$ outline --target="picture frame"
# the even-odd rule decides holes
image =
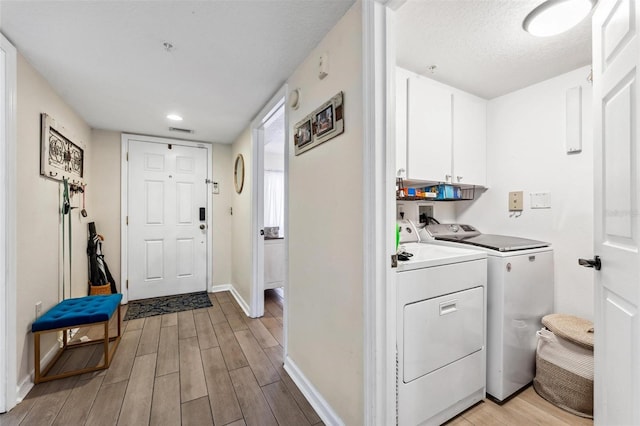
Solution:
[[[331,104],[319,112],[315,114],[315,121],[317,124],[316,135],[320,136],[329,132],[333,130],[334,126],[334,122],[333,105]]]
[[[341,91],[295,125],[294,142],[296,156],[319,145],[343,133],[344,131],[344,121],[343,92]],[[309,128],[311,132],[310,138],[308,132]]]
[[[311,119],[308,115],[307,117],[295,125],[295,129],[294,140],[294,144],[296,148],[296,155],[299,149],[301,149],[313,141],[313,136]]]
[[[40,163],[41,167],[40,174],[50,179],[61,181],[66,178],[73,184],[84,185],[84,149],[70,139],[68,131],[57,124],[55,120],[44,112],[41,116],[41,154]]]

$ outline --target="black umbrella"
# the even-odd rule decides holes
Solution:
[[[87,249],[87,253],[89,258],[89,286],[103,286],[109,282],[112,295],[118,292],[113,278],[104,259],[104,255],[102,253],[102,245],[103,237],[96,232],[95,223],[91,222],[89,225],[89,237]],[[91,288],[89,288],[89,294],[91,294]]]

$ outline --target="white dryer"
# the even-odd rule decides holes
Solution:
[[[416,230],[409,221],[402,221],[401,248],[412,255],[407,260],[398,262],[397,295],[397,411],[399,425],[441,424],[484,398],[486,374],[486,254],[480,251],[418,243]]]
[[[497,401],[502,401],[533,381],[535,371],[536,331],[542,327],[541,321],[542,317],[553,312],[554,304],[554,278],[553,251],[548,243],[529,239],[500,235],[482,234],[472,226],[459,224],[439,224],[426,226],[426,231],[431,238],[429,242],[454,247],[466,247],[484,251],[488,257],[487,300],[487,393]]]

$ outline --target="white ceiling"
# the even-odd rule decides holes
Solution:
[[[0,0],[0,30],[68,103],[94,128],[229,143],[233,141],[312,49],[352,4],[354,0],[323,0],[105,1],[16,1]],[[428,65],[436,64],[438,68],[432,78],[487,98],[497,96],[590,63],[590,34],[588,21],[566,34],[546,39],[534,38],[520,29],[523,17],[543,0],[408,0],[397,12],[398,65],[425,75]],[[169,126],[193,129],[195,133],[186,135],[167,131]],[[177,113],[185,117],[183,122],[174,123],[166,119],[167,113]],[[171,42],[175,48],[168,53],[163,46],[163,42]]]
[[[522,21],[530,11],[544,0],[409,0],[397,10],[397,62],[399,66],[485,98],[490,99],[547,79],[591,63],[591,48],[590,17],[568,32],[554,37],[538,38],[526,33],[522,28]],[[431,65],[438,65],[435,74],[431,74],[427,69]]]
[[[4,1],[0,3],[0,30],[90,126],[96,128],[226,143],[231,143],[329,30],[350,7],[354,0],[227,0],[205,1]],[[193,135],[168,132],[169,126],[195,130]],[[171,122],[165,118],[168,113],[176,113],[185,117],[183,122]],[[175,49],[169,53],[163,47],[164,42],[171,42]]]

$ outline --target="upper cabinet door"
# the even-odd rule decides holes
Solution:
[[[407,179],[446,182],[451,182],[452,159],[452,97],[451,92],[430,82],[426,79],[413,77],[408,80],[407,142]]]
[[[486,121],[487,101],[477,97],[463,93],[457,92],[453,97],[453,159],[452,178],[454,184],[469,184],[486,186]]]
[[[396,155],[396,177],[407,179],[406,171],[407,167],[407,100],[408,80],[409,76],[408,72],[398,67],[396,70]]]

